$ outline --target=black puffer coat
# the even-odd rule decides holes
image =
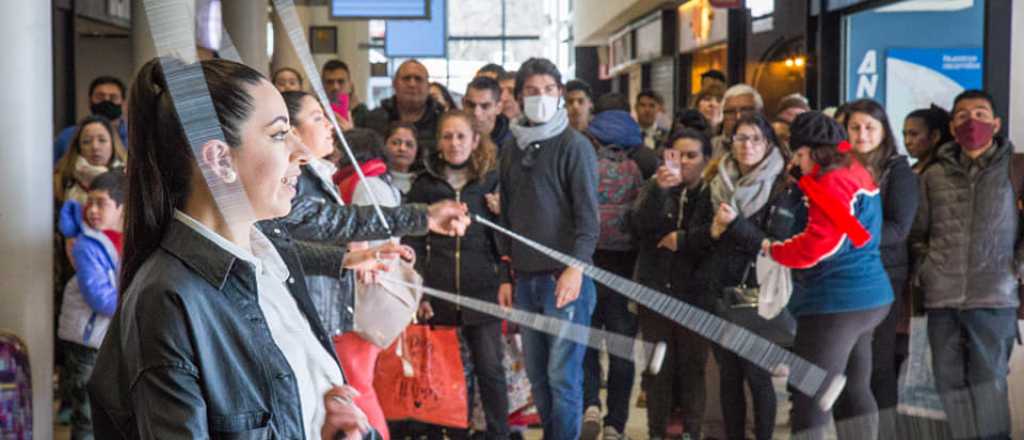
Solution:
[[[497,303],[498,287],[502,281],[508,282],[508,269],[500,260],[493,231],[481,224],[473,222],[462,237],[451,237],[433,233],[420,237],[409,237],[404,242],[416,250],[418,270],[424,278],[424,284],[429,287],[490,302]],[[428,163],[425,172],[418,177],[407,196],[407,201],[411,203],[431,203],[451,198],[466,204],[471,215],[481,215],[495,222],[497,217],[488,210],[484,195],[497,191],[498,180],[496,170],[491,170],[479,178],[470,180],[461,190],[456,191],[443,176],[443,165]],[[442,299],[428,298],[435,314],[429,323],[441,325],[471,325],[494,321],[494,317],[456,306]]]
[[[654,179],[649,179],[631,211],[630,223],[639,248],[635,278],[637,282],[671,295],[698,307],[706,307],[704,300],[707,279],[698,270],[706,259],[711,247],[711,238],[706,232],[712,218],[712,210],[706,205],[710,203],[707,186],[703,184],[685,192],[682,185],[665,190],[661,189]],[[677,253],[657,246],[662,238],[673,231],[677,234]]]

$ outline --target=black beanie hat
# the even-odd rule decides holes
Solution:
[[[847,134],[842,126],[832,118],[818,111],[810,111],[799,114],[794,120],[790,128],[790,144],[794,150],[804,146],[815,148],[827,146],[834,146],[847,138]]]

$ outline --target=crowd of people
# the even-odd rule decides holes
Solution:
[[[832,411],[818,404],[823,397],[792,392],[792,433],[822,439],[830,420],[860,422],[839,438],[896,438],[897,378],[907,351],[907,320],[926,313],[933,368],[952,432],[983,438],[1009,438],[1006,365],[1017,333],[1018,281],[1024,267],[1019,201],[1024,169],[1002,131],[996,102],[982,90],[967,90],[951,101],[912,112],[902,122],[903,150],[882,104],[866,98],[818,112],[799,94],[788,95],[770,110],[755,87],[740,83],[729,86],[722,72],[707,71],[690,105],[670,110],[657,92],[595,94],[580,80],[565,81],[553,62],[534,57],[512,72],[494,64],[482,67],[457,102],[418,60],[403,61],[394,74],[394,95],[372,110],[358,99],[347,64],[329,60],[320,73],[330,106],[322,106],[299,71],[283,67],[268,79],[249,67],[220,59],[201,62],[223,137],[193,151],[177,119],[162,67],[155,59],[140,70],[129,91],[117,78],[99,77],[89,86],[90,116],[60,132],[54,144],[55,284],[59,307],[60,395],[75,438],[510,438],[523,435],[508,394],[507,333],[518,332],[532,400],[546,440],[623,440],[634,397],[644,403],[649,438],[772,439],[779,407],[772,372],[586,276],[581,267],[567,266],[470,218],[488,219],[556,251],[634,281],[729,320],[740,290],[758,287],[758,258],[792,269],[792,295],[783,314],[793,325],[738,323],[846,381]],[[431,426],[394,420],[382,406],[374,385],[377,360],[385,349],[358,326],[361,298],[391,272],[404,267],[419,273],[424,286],[668,346],[659,373],[643,372],[640,396],[634,395],[634,362],[611,356],[604,375],[601,351],[523,325],[516,330],[496,317],[425,295],[414,311],[420,323],[458,330],[468,412],[479,406],[485,417],[471,427]],[[251,205],[252,219],[226,218],[207,182],[242,185]],[[331,111],[344,132],[344,146],[331,125]],[[705,428],[720,416],[724,430]]]

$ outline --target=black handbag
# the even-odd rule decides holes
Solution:
[[[754,263],[750,263],[745,270],[739,286],[725,287],[715,302],[715,311],[717,315],[758,335],[778,345],[787,346],[792,345],[796,332],[796,321],[788,310],[784,309],[772,319],[765,319],[758,314],[759,294],[759,286],[748,286],[748,278]]]

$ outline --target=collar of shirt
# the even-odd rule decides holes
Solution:
[[[180,210],[175,210],[174,217],[193,230],[217,245],[237,258],[254,265],[257,274],[266,273],[283,282],[289,278],[290,272],[280,255],[267,237],[254,226],[250,232],[250,241],[252,253],[223,237],[205,225]]]

